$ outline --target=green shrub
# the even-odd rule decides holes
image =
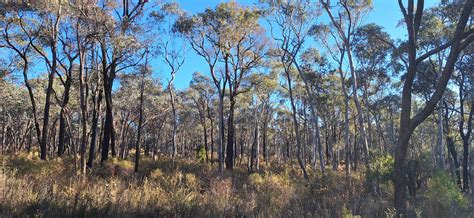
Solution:
[[[432,177],[428,179],[427,189],[424,193],[423,197],[424,199],[422,207],[423,216],[432,217],[463,217],[464,213],[468,212],[469,202],[463,195],[451,176],[447,173],[439,171],[435,173]]]
[[[369,164],[370,170],[368,175],[370,179],[375,179],[376,181],[385,183],[391,180],[393,171],[394,163],[394,158],[389,154],[386,155],[378,156],[373,159]]]
[[[206,151],[204,147],[205,146],[200,146],[200,148],[198,152],[197,157],[198,161],[203,162],[207,161],[206,160]]]

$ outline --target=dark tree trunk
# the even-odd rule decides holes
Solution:
[[[89,156],[87,164],[88,167],[91,168],[93,167],[93,163],[95,158],[95,150],[97,142],[97,137],[99,118],[102,96],[102,89],[98,88],[99,84],[99,81],[97,84],[97,89],[92,97],[93,101],[93,112],[92,116],[91,137],[89,152]],[[99,137],[100,139],[100,135],[99,133]]]
[[[461,72],[461,79],[459,88],[460,104],[460,116],[459,131],[463,144],[463,150],[462,173],[462,188],[465,192],[469,192],[469,180],[470,176],[469,169],[469,157],[470,137],[472,133],[472,123],[474,115],[474,89],[472,89],[470,94],[471,96],[471,107],[469,115],[467,121],[467,127],[465,127],[464,108],[465,96],[464,92],[465,74]],[[470,76],[471,86],[474,86],[474,76]],[[464,129],[467,129],[465,133]]]
[[[456,179],[457,183],[460,188],[462,187],[460,173],[460,167],[457,156],[457,153],[454,146],[454,143],[450,136],[447,136],[446,141],[446,145],[447,143],[448,150],[451,155],[452,156],[455,169]]]
[[[69,95],[71,84],[71,79],[69,75],[65,83],[63,99],[60,112],[60,122],[59,131],[58,150],[58,154],[57,152],[58,157],[61,157],[64,152],[64,150],[66,127],[65,108],[68,103],[69,99]]]
[[[230,96],[230,103],[229,114],[227,122],[228,126],[227,137],[227,141],[226,156],[225,161],[226,169],[231,170],[233,170],[234,150],[234,115],[235,103],[232,93]]]
[[[42,160],[46,160],[47,156],[48,134],[49,115],[50,105],[50,100],[53,89],[54,79],[56,73],[57,67],[57,50],[56,52],[57,43],[56,39],[52,39],[51,48],[52,59],[50,67],[50,71],[48,76],[48,80],[46,92],[44,111],[43,118],[43,126],[42,128],[43,130],[41,138],[40,150],[40,157]]]
[[[469,181],[470,175],[468,167],[469,155],[469,141],[467,140],[463,140],[463,160],[462,164],[463,170],[462,174],[463,182],[463,190],[467,192],[469,189]]]
[[[144,79],[145,75],[143,73],[142,78],[140,92],[139,115],[138,130],[136,144],[136,148],[135,153],[136,151],[135,162],[135,170],[134,168],[135,173],[137,173],[139,169],[139,163],[141,150],[140,152],[140,141],[142,128],[143,116],[143,111],[144,91]]]
[[[112,151],[114,152],[115,143],[114,128],[113,124],[112,95],[112,90],[113,82],[115,75],[115,63],[111,63],[110,70],[104,69],[103,75],[104,81],[104,89],[106,108],[106,113],[104,126],[103,133],[101,156],[101,162],[107,161],[109,152],[109,147],[112,147]],[[108,71],[110,71],[110,76],[108,72]]]
[[[474,1],[470,0],[465,2],[461,15],[457,23],[455,32],[450,43],[449,55],[441,75],[435,86],[435,91],[423,109],[412,118],[411,116],[412,98],[412,88],[414,79],[417,72],[417,66],[420,61],[421,56],[417,58],[417,35],[421,22],[424,4],[424,0],[418,0],[415,14],[414,11],[414,2],[411,0],[408,3],[408,11],[403,5],[402,1],[398,1],[404,16],[407,27],[409,39],[408,44],[408,64],[407,75],[403,86],[401,108],[399,137],[395,153],[395,161],[394,178],[395,196],[394,203],[398,215],[406,215],[406,187],[407,183],[405,174],[406,170],[406,158],[408,150],[410,138],[413,132],[433,111],[444,92],[453,71],[454,66],[462,49],[461,43],[466,25],[472,11]],[[470,43],[473,39],[468,39],[462,43]],[[429,57],[432,54],[426,53],[425,56]]]
[[[298,121],[297,116],[297,110],[296,105],[293,94],[292,82],[291,78],[290,73],[287,69],[285,73],[287,78],[288,84],[288,89],[292,111],[292,115],[293,119],[295,134],[296,139],[297,153],[298,162],[303,173],[304,178],[307,179],[308,177],[305,166],[303,162],[302,156],[301,133],[300,133]]]

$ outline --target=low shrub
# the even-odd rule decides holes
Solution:
[[[465,197],[456,184],[452,177],[448,174],[444,172],[436,172],[432,177],[428,179],[427,188],[424,192],[422,198],[421,212],[424,217],[463,217],[468,216],[469,208],[469,200]]]

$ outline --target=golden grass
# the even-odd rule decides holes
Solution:
[[[161,157],[156,161],[146,158],[142,160],[139,173],[133,173],[133,161],[113,159],[102,165],[98,164],[84,179],[75,175],[73,158],[66,158],[62,160],[41,161],[24,154],[7,157],[7,176],[5,202],[0,208],[0,216],[40,216],[49,217],[62,216],[114,217],[145,216],[308,216],[339,217],[344,215],[361,214],[367,216],[385,216],[390,210],[390,196],[375,197],[365,190],[363,173],[352,173],[350,177],[346,177],[343,171],[337,172],[330,171],[325,175],[314,173],[308,181],[302,178],[297,167],[276,167],[249,174],[245,169],[237,167],[234,171],[219,174],[214,166],[194,160],[182,160],[174,161],[167,157]]]

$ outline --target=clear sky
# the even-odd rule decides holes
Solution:
[[[373,0],[373,9],[365,18],[364,23],[375,23],[384,27],[385,31],[389,33],[393,39],[406,39],[406,29],[402,26],[397,27],[402,15],[396,0]],[[198,71],[204,74],[208,74],[208,68],[203,59],[190,50],[186,54],[186,60],[179,72],[177,73],[174,85],[179,89],[184,89],[188,86],[194,72]],[[217,4],[227,1],[221,0],[178,0],[178,2],[183,9],[193,14],[201,12],[208,8],[214,8]],[[159,61],[154,63],[155,76],[160,78],[165,84],[169,76],[169,69]],[[252,5],[259,2],[256,0],[237,0],[238,3],[245,5]],[[431,7],[439,2],[439,0],[425,0],[425,8]],[[324,12],[319,21],[325,21],[325,16]],[[318,44],[310,44],[306,46],[311,46],[318,47]]]

